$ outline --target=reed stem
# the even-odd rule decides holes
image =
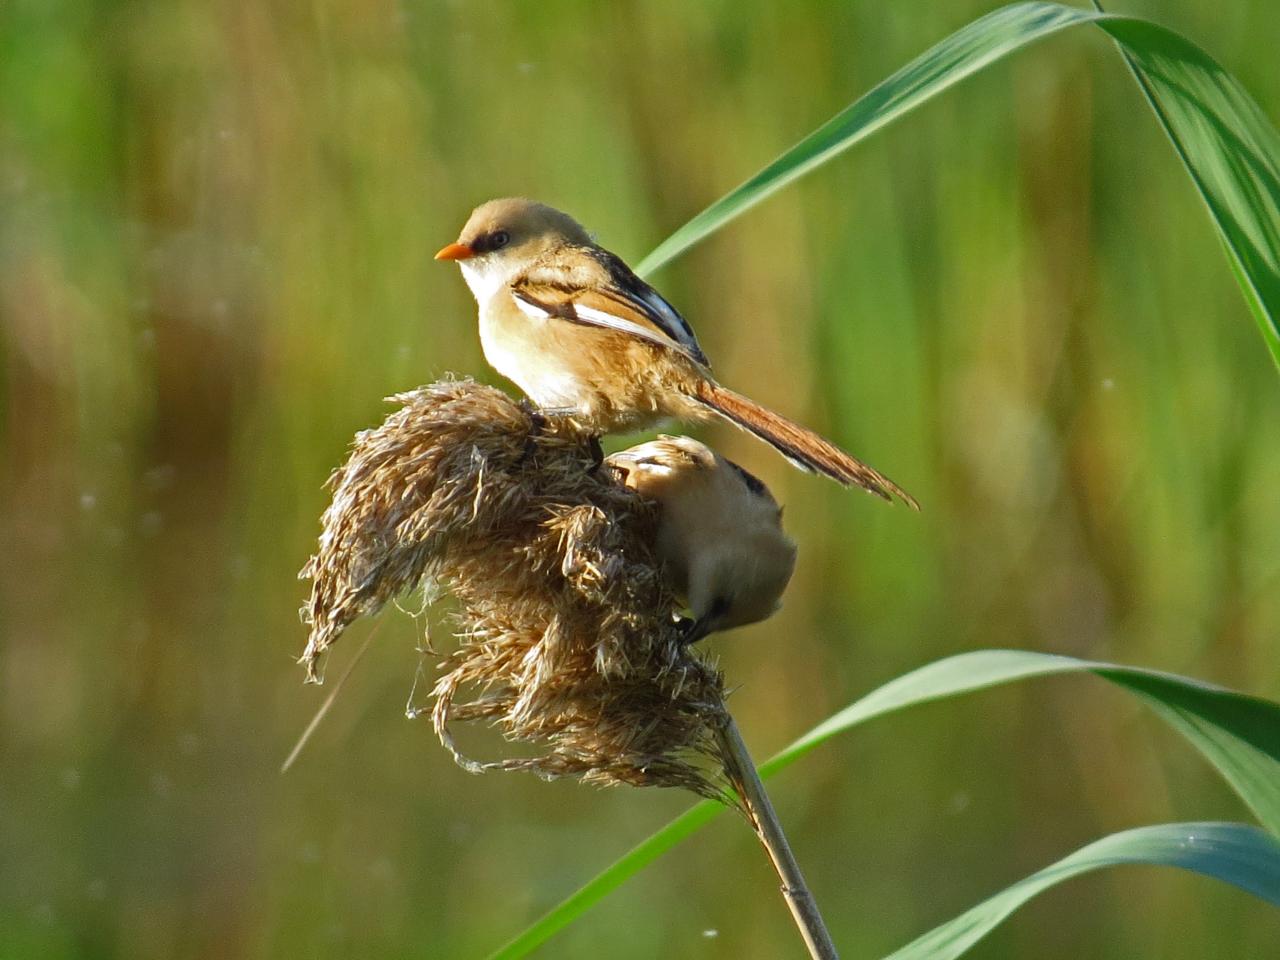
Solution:
[[[717,727],[717,735],[725,760],[725,773],[742,800],[744,811],[781,881],[781,890],[813,960],[838,960],[838,953],[788,842],[783,829],[736,724],[726,711]]]

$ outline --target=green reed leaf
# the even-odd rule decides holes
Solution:
[[[1272,903],[1280,906],[1280,842],[1255,827],[1230,823],[1186,823],[1149,826],[1116,833],[1096,841],[1032,875],[1017,882],[890,955],[884,960],[955,960],[1032,897],[1057,884],[1089,871],[1124,865],[1151,865],[1177,867],[1229,883]]]
[[[1204,201],[1227,252],[1229,264],[1274,359],[1280,365],[1280,135],[1240,84],[1205,52],[1176,33],[1146,20],[1034,1],[1004,7],[968,25],[921,55],[794,145],[743,184],[721,197],[666,239],[639,266],[641,274],[654,271],[769,196],[970,75],[1037,40],[1071,26],[1093,23],[1109,35],[1124,55]]]

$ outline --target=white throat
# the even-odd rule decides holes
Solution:
[[[500,269],[498,264],[491,261],[484,262],[460,261],[459,263],[464,279],[478,303],[483,307],[496,295],[508,281],[505,270]]]

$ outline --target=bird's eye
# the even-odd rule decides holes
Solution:
[[[504,230],[499,230],[492,234],[490,240],[491,249],[498,249],[507,245],[510,240],[510,236],[508,232]]]

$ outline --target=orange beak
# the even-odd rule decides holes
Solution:
[[[475,250],[470,246],[463,243],[455,242],[444,247],[435,254],[434,259],[439,260],[448,260],[457,261],[469,259],[476,255]]]

